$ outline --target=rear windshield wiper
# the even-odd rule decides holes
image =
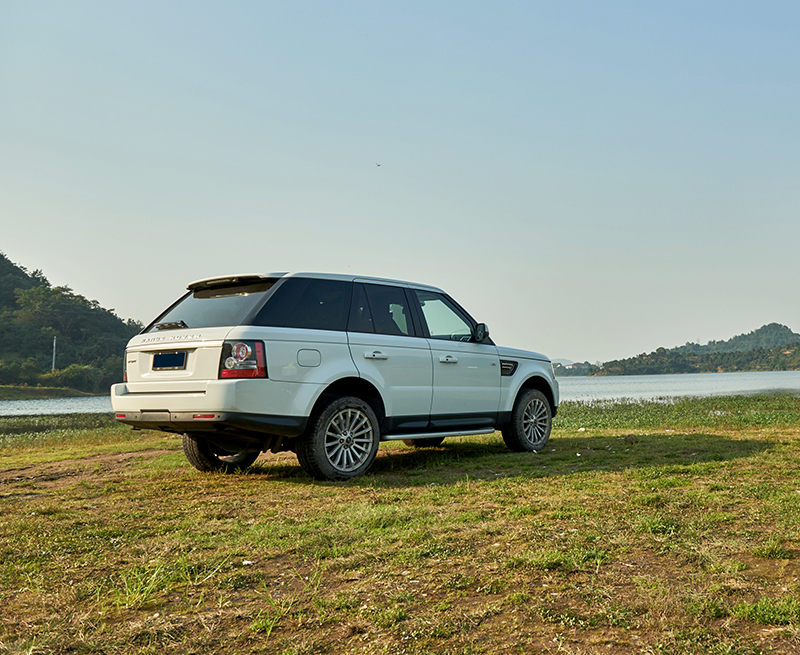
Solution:
[[[181,320],[176,322],[165,322],[156,324],[153,326],[155,330],[159,330],[180,329],[189,327],[186,323]]]

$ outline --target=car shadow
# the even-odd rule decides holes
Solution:
[[[366,486],[403,487],[435,484],[455,484],[468,478],[494,480],[503,477],[537,478],[570,475],[594,471],[610,472],[649,467],[676,467],[675,473],[707,463],[731,461],[752,456],[771,448],[770,442],[751,439],[738,439],[711,433],[671,433],[618,436],[553,437],[545,448],[539,453],[509,451],[501,438],[476,440],[461,438],[446,440],[441,446],[428,448],[382,447],[368,475],[345,482],[332,482],[323,484],[353,484]],[[285,479],[302,485],[314,482],[301,469],[294,458],[289,456],[277,462],[260,461],[247,473]]]

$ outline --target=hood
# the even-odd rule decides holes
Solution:
[[[497,349],[500,357],[508,357],[518,359],[529,359],[547,362],[549,363],[550,359],[545,355],[530,351],[506,347],[498,346]]]

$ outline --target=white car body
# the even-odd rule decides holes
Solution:
[[[125,356],[126,381],[112,386],[111,397],[117,419],[134,427],[200,435],[232,452],[292,448],[295,439],[302,438],[323,403],[336,395],[358,396],[372,405],[380,424],[380,440],[428,438],[492,432],[508,424],[516,401],[523,389],[541,390],[554,416],[559,402],[558,387],[549,358],[537,353],[495,346],[488,337],[479,342],[475,339],[476,322],[439,288],[405,282],[353,276],[300,273],[214,278],[189,285],[190,292],[128,344]],[[248,314],[261,316],[280,287],[310,289],[324,280],[336,284],[332,288],[351,293],[346,329],[314,329],[252,324],[241,324],[182,327],[170,322],[157,329],[159,319],[180,311],[180,303],[193,295],[257,288],[260,281],[273,286],[261,294],[268,299]],[[221,379],[223,344],[263,342],[266,360],[265,378]],[[469,324],[456,339],[432,336],[427,326],[431,320],[455,321],[457,317]],[[388,303],[391,313],[373,308],[368,318],[361,317],[377,302],[363,300],[374,297],[400,300]],[[379,322],[393,331],[399,326],[408,334],[379,333]],[[154,361],[172,363],[183,365],[154,371]],[[376,331],[372,332],[352,330],[355,319]],[[248,293],[230,293],[238,303]]]

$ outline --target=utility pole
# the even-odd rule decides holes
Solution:
[[[54,372],[55,370],[56,347],[56,340],[57,338],[54,334],[53,345],[53,352],[52,361],[51,372]]]

